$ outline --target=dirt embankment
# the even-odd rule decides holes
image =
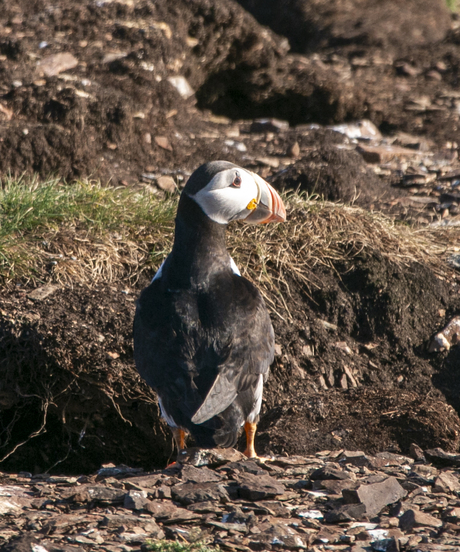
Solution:
[[[425,3],[437,17],[414,17],[412,1],[402,7],[389,1],[369,12],[358,0],[344,18],[338,1],[325,16],[323,3],[291,2],[292,12],[273,0],[263,18],[259,3],[200,0],[177,2],[41,2],[0,2],[0,172],[57,174],[65,178],[95,177],[125,186],[157,185],[159,175],[171,175],[179,187],[199,163],[221,157],[256,170],[281,189],[299,188],[337,202],[355,200],[358,205],[427,224],[437,220],[455,222],[459,204],[457,172],[459,103],[457,86],[460,51],[457,24],[440,1]],[[457,451],[459,443],[459,348],[437,354],[427,352],[430,340],[460,309],[459,277],[453,265],[440,270],[411,261],[397,263],[375,251],[349,257],[350,243],[332,267],[311,266],[305,280],[288,275],[280,289],[284,302],[274,292],[269,296],[279,348],[268,385],[258,439],[260,453],[309,453],[328,448],[360,448],[372,452],[387,449],[407,453],[411,443]],[[131,325],[135,298],[151,273],[130,287],[125,283],[60,287],[42,301],[30,299],[28,286],[9,287],[0,296],[0,354],[4,376],[0,386],[2,470],[91,472],[107,461],[148,468],[162,466],[171,455],[171,439],[160,419],[154,397],[133,371]],[[245,8],[276,32],[261,25]],[[291,25],[287,14],[295,14],[296,25]],[[347,124],[363,118],[373,123]],[[410,14],[411,33],[404,32]],[[268,266],[276,280],[276,265]]]

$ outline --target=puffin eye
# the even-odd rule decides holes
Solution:
[[[242,180],[240,176],[237,174],[234,179],[231,185],[232,186],[236,188],[240,188]]]

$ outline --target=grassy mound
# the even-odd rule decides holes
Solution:
[[[0,277],[5,284],[19,280],[36,284],[47,281],[71,285],[79,283],[87,285],[118,280],[136,280],[144,269],[157,267],[171,248],[175,213],[178,195],[160,198],[146,190],[104,186],[98,181],[78,181],[70,184],[58,179],[43,181],[24,179],[3,181],[0,192]],[[284,197],[288,207],[288,220],[285,224],[256,227],[240,224],[229,232],[229,249],[245,275],[254,280],[268,292],[280,287],[289,293],[288,276],[311,286],[316,284],[310,270],[319,265],[332,266],[335,262],[378,253],[398,264],[425,263],[443,273],[446,257],[459,250],[460,227],[430,227],[416,228],[400,223],[378,213],[370,213],[357,207],[326,202],[299,194],[292,193]]]

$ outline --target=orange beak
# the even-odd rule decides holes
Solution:
[[[268,183],[259,176],[252,172],[252,174],[259,190],[259,196],[256,202],[256,206],[244,220],[244,222],[252,224],[260,224],[272,222],[284,222],[286,219],[286,210],[281,198],[275,189]]]

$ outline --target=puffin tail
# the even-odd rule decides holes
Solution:
[[[208,448],[220,447],[227,448],[233,447],[236,445],[241,428],[244,422],[244,417],[240,408],[233,403],[217,416],[201,425],[194,425],[190,430],[195,439],[197,447]]]

